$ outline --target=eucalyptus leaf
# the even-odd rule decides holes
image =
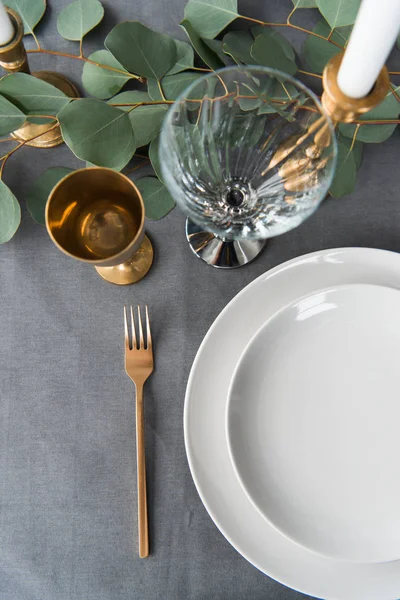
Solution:
[[[18,201],[6,184],[0,179],[0,244],[5,243],[11,239],[16,232],[20,224],[21,218],[21,209]]]
[[[82,83],[87,92],[93,96],[103,99],[108,98],[118,93],[125,84],[130,79],[130,75],[108,50],[98,50],[90,55],[88,58],[93,61],[122,71],[118,72],[107,69],[85,62],[82,74]]]
[[[161,81],[161,85],[164,95],[167,100],[176,100],[180,94],[184,92],[192,83],[202,78],[201,74],[188,71],[174,75],[164,77]],[[160,91],[156,82],[148,80],[148,93],[154,101],[161,100],[162,98]]]
[[[216,70],[223,67],[224,63],[215,52],[210,49],[210,48],[201,38],[189,21],[183,20],[180,24],[185,31],[189,38],[194,49],[204,63],[212,69]]]
[[[331,28],[331,29],[335,29],[335,28],[354,24],[360,6],[361,0],[316,0],[318,9],[321,13]]]
[[[167,75],[172,75],[183,71],[192,68],[194,65],[194,52],[192,46],[186,42],[175,40],[176,48],[176,62],[174,66],[168,71]]]
[[[309,68],[318,73],[322,73],[327,63],[330,59],[341,51],[341,48],[328,41],[310,34],[306,39],[303,48],[303,57]],[[331,41],[343,47],[350,33],[350,28],[344,28],[334,32],[331,37]],[[324,20],[320,20],[312,31],[322,37],[328,37],[331,31],[330,27]]]
[[[74,170],[66,167],[52,167],[43,172],[35,181],[32,186],[27,195],[27,206],[30,213],[34,220],[41,225],[45,225],[45,208],[49,194],[56,184],[64,177]]]
[[[251,55],[258,64],[273,68],[292,75],[296,74],[297,68],[294,58],[288,58],[287,53],[283,48],[281,44],[277,41],[275,37],[265,33],[256,37],[251,50]]]
[[[223,43],[221,40],[213,39],[203,39],[204,43],[218,56],[221,61],[225,66],[229,64],[231,61],[230,62],[230,58],[223,50]]]
[[[24,27],[24,34],[33,34],[34,29],[44,15],[46,8],[46,0],[7,0],[6,5],[17,12],[21,17]]]
[[[338,140],[338,153],[337,164],[334,178],[330,188],[329,192],[333,197],[338,198],[350,193],[354,190],[356,181],[357,171],[355,156],[345,144]]]
[[[23,112],[8,100],[4,97],[0,95],[0,136],[4,136],[15,130],[22,126],[25,121],[25,116]]]
[[[391,90],[385,98],[382,103],[364,115],[360,117],[360,121],[389,120],[394,120],[398,118],[400,111],[400,104]],[[380,124],[378,125],[361,125],[358,129],[356,139],[361,142],[372,143],[377,143],[385,141],[392,135],[398,124]],[[338,125],[340,132],[349,139],[354,137],[357,125],[352,123],[348,124],[342,123]],[[400,91],[400,86],[395,89],[395,93]]]
[[[108,100],[108,104],[112,105],[119,104],[127,104],[132,105],[139,104],[152,101],[152,99],[147,92],[143,91],[135,90],[128,90],[120,93],[113,97]],[[125,111],[129,110],[130,106],[121,106],[120,109]]]
[[[234,31],[228,33],[224,36],[222,48],[225,53],[232,57],[235,62],[239,64],[252,64],[254,60],[251,54],[251,47],[253,44],[253,38],[250,33],[243,31]]]
[[[149,149],[149,158],[154,171],[157,176],[159,180],[163,182],[163,178],[161,168],[159,156],[159,152],[160,138],[158,135],[151,143]]]
[[[58,16],[57,23],[57,28],[60,35],[66,39],[74,41],[81,41],[85,35],[100,23],[104,15],[104,10],[102,4],[97,0],[75,0],[62,9]]]
[[[316,0],[292,0],[295,9],[304,8],[316,8],[317,6]]]
[[[128,115],[131,123],[134,134],[137,147],[145,146],[151,142],[159,133],[163,119],[168,111],[168,105],[141,105],[134,108],[128,106],[119,108],[122,110],[129,111]],[[146,92],[138,91],[127,91],[115,96],[110,102],[118,104],[128,103],[133,105],[136,103],[147,102],[151,102],[151,98]]]
[[[142,195],[145,207],[146,217],[152,220],[159,220],[165,216],[175,207],[175,203],[165,185],[155,177],[144,177],[135,182]]]
[[[338,131],[337,137],[338,141],[346,145],[349,150],[353,153],[357,169],[359,169],[362,161],[364,144],[362,142],[355,140],[353,143],[353,140],[344,136]]]
[[[212,39],[218,35],[230,23],[234,20],[239,17],[237,6],[237,0],[189,0],[185,7],[184,14],[185,20],[189,21],[198,33],[200,37],[205,38]]]
[[[127,164],[134,153],[136,148],[134,135],[128,114],[97,99],[80,99],[63,108],[58,115],[63,139],[75,155],[80,159],[91,162],[99,166],[114,168]]]
[[[289,41],[282,35],[278,32],[274,30],[269,27],[261,25],[256,25],[250,30],[254,38],[258,37],[260,35],[264,35],[268,37],[272,38],[278,43],[287,59],[295,62],[295,53],[293,48]]]
[[[136,21],[131,21],[117,24],[108,35],[105,41],[105,46],[114,56],[128,71],[145,77],[151,79],[159,80],[175,65],[177,57],[177,50],[175,40],[168,36],[154,31]]]
[[[40,114],[55,115],[61,109],[71,102],[71,98],[66,96],[63,92],[50,84],[36,77],[23,73],[13,73],[0,79],[0,94],[18,107],[25,115]]]

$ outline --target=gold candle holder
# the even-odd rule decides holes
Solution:
[[[5,7],[14,27],[15,34],[12,40],[8,43],[0,47],[0,64],[4,69],[10,73],[21,72],[30,74],[26,51],[23,42],[24,29],[22,21],[18,13],[7,7]],[[35,124],[27,122],[20,128],[12,133],[13,137],[21,141],[32,147],[45,148],[53,147],[63,143],[60,127],[54,127],[54,122],[50,121],[43,124]],[[59,89],[68,96],[74,98],[79,97],[79,93],[76,87],[65,77],[58,73],[50,71],[40,71],[32,73],[32,75],[54,86]]]
[[[139,190],[128,177],[111,169],[99,167],[91,167],[74,171],[62,179],[52,190],[47,201],[45,216],[48,233],[57,247],[69,256],[94,266],[99,275],[109,282],[120,285],[136,283],[146,275],[152,265],[153,257],[153,248],[144,230],[145,214],[145,207]]]
[[[383,67],[373,88],[368,96],[358,99],[352,98],[345,95],[340,89],[337,82],[337,77],[344,53],[341,53],[334,56],[327,64],[323,73],[323,85],[324,89],[321,100],[323,108],[334,123],[342,122],[349,123],[353,122],[361,115],[369,111],[382,102],[389,90],[389,76],[387,68]]]

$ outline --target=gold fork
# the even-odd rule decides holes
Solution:
[[[143,395],[143,385],[153,371],[154,366],[150,325],[147,306],[145,307],[146,319],[146,333],[147,343],[145,348],[140,306],[137,307],[137,316],[139,336],[137,336],[132,305],[130,311],[130,328],[128,322],[127,311],[124,306],[125,342],[125,364],[126,372],[135,385],[136,391],[136,434],[137,468],[138,512],[139,555],[142,559],[149,555],[148,527],[146,483],[144,424]],[[139,337],[139,346],[136,340]],[[131,335],[128,334],[131,329]]]

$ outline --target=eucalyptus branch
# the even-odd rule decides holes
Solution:
[[[38,53],[42,53],[76,59],[83,61],[101,68],[122,74],[127,77],[138,80],[144,82],[143,78],[137,75],[130,73],[127,71],[108,66],[97,62],[83,56],[65,53],[46,49],[39,47],[41,48],[35,49],[27,50],[27,53],[33,54]]]
[[[249,17],[244,16],[239,14],[239,18],[265,26],[276,27],[287,27],[295,29],[312,36],[319,38],[332,44],[342,50],[344,48],[339,44],[333,41],[330,36],[326,37],[304,28],[296,25],[290,22],[290,17],[293,12],[288,16],[287,23],[278,23],[266,22],[256,19]]]

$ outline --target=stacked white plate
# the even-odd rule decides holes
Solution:
[[[398,436],[400,413],[400,256],[386,251],[367,249],[334,249],[307,255],[278,266],[250,284],[228,304],[209,330],[194,361],[187,389],[184,420],[186,448],[192,475],[204,505],[221,532],[242,555],[263,572],[290,587],[319,598],[341,600],[393,600],[400,597],[400,463]]]

